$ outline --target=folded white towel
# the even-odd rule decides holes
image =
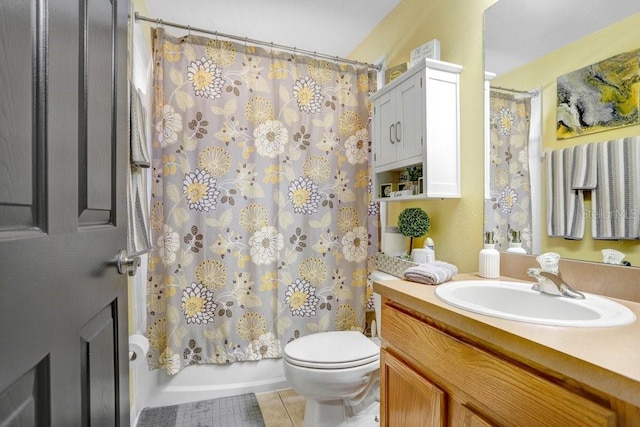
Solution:
[[[435,261],[408,268],[404,271],[404,276],[406,280],[429,285],[435,285],[443,283],[451,279],[454,275],[458,273],[458,269],[455,265],[442,261]]]

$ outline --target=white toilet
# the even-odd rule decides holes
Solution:
[[[313,334],[294,340],[285,346],[283,359],[285,375],[292,388],[307,399],[303,427],[354,427],[377,426],[379,422],[379,350],[380,342],[378,337],[370,339],[358,331],[335,331]],[[376,311],[376,337],[380,334],[380,296],[374,293],[374,300]],[[375,270],[370,277],[378,281],[398,278]]]

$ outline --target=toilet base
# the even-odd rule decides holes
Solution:
[[[376,427],[380,426],[379,419],[380,406],[378,401],[374,402],[357,414],[347,414],[350,408],[344,405],[342,400],[325,401],[321,402],[307,398],[303,427]]]

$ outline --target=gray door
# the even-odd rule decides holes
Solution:
[[[0,5],[0,426],[106,426],[129,425],[127,323],[127,281],[109,261],[126,245],[126,196],[127,110],[126,77],[128,0],[1,0]]]

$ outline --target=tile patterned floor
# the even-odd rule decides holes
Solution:
[[[267,427],[302,427],[305,407],[305,399],[294,391],[289,389],[272,392],[256,394],[266,426]]]

